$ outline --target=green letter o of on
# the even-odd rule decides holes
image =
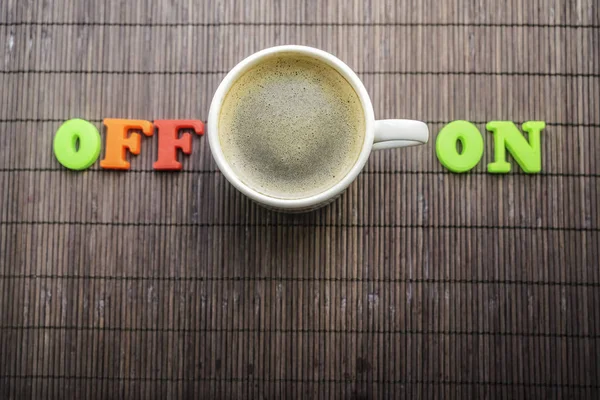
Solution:
[[[101,137],[96,127],[88,121],[80,119],[72,119],[63,123],[58,129],[54,138],[53,145],[54,153],[57,159],[64,167],[74,170],[83,170],[89,167],[96,161],[99,156],[101,148]],[[77,142],[80,143],[77,149]]]
[[[477,127],[468,121],[457,120],[450,123],[443,127],[439,133],[436,140],[436,153],[439,160],[448,170],[457,173],[461,173],[471,170],[479,161],[483,155],[484,147],[483,139]],[[462,151],[459,153],[456,147],[457,140],[462,143]]]

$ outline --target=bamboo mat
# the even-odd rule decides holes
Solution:
[[[600,398],[600,200],[600,13],[597,0],[426,1],[259,1],[252,3],[159,1],[83,2],[2,0],[0,12],[0,398],[411,398],[544,398]],[[140,156],[131,156],[131,172],[101,171],[98,162],[87,172],[68,172],[53,158],[52,139],[61,122],[73,116],[88,119],[102,130],[102,118],[165,119],[206,119],[212,94],[227,71],[248,54],[276,44],[306,44],[332,52],[356,70],[370,92],[377,118],[410,118],[428,121],[432,136],[428,146],[373,153],[363,173],[342,197],[326,208],[305,215],[284,215],[261,209],[236,192],[217,171],[204,137],[193,137],[193,155],[183,157],[183,172],[155,173],[157,138],[143,138]],[[542,136],[543,172],[526,176],[511,158],[512,172],[502,176],[487,175],[486,166],[493,158],[492,136],[484,130],[489,120],[546,120]],[[441,126],[458,118],[475,122],[483,134],[486,149],[480,164],[469,174],[451,175],[438,162],[433,144]]]

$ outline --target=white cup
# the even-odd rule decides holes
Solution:
[[[268,208],[292,212],[312,210],[327,204],[336,198],[352,183],[363,168],[372,150],[377,150],[404,147],[423,144],[427,143],[429,135],[428,126],[422,121],[394,119],[386,120],[375,120],[371,101],[365,87],[357,75],[343,62],[334,56],[324,51],[306,46],[287,45],[268,48],[258,52],[248,57],[235,66],[225,77],[217,89],[211,104],[207,124],[207,132],[210,148],[218,167],[229,182],[240,191],[251,199]],[[268,196],[257,191],[244,184],[234,172],[224,156],[219,138],[218,127],[219,117],[224,98],[234,83],[247,71],[267,58],[275,54],[284,53],[296,53],[301,56],[308,56],[325,63],[337,70],[352,86],[359,97],[364,111],[366,126],[363,145],[357,160],[346,176],[333,186],[322,192],[312,196],[298,199],[284,199]]]

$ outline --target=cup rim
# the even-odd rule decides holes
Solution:
[[[371,152],[374,140],[374,113],[372,103],[364,85],[355,72],[342,61],[328,52],[311,47],[296,45],[285,45],[267,48],[250,55],[238,63],[223,79],[219,85],[213,97],[210,108],[207,123],[207,132],[210,149],[219,169],[230,183],[241,192],[250,198],[260,203],[273,207],[283,209],[295,209],[308,208],[324,203],[344,191],[355,179],[362,170],[368,159]],[[243,183],[228,163],[223,153],[218,135],[218,122],[221,107],[226,96],[232,86],[243,74],[266,58],[276,53],[291,52],[314,58],[325,63],[334,68],[350,83],[360,99],[365,118],[365,132],[363,145],[355,163],[348,173],[339,182],[327,189],[317,194],[297,199],[284,199],[265,195]]]

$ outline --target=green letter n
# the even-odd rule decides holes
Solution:
[[[506,160],[506,153],[505,149],[508,149],[521,168],[527,173],[537,173],[541,171],[541,157],[540,134],[545,127],[545,122],[541,121],[528,121],[522,124],[523,130],[528,133],[529,140],[528,142],[512,121],[492,121],[486,124],[486,129],[492,132],[494,139],[494,148],[495,162],[488,164],[488,172],[493,173],[508,173],[512,167]]]

